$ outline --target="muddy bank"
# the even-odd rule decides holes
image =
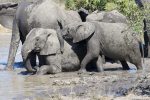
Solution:
[[[124,72],[120,70],[112,72],[111,71],[107,71],[104,73],[86,73],[82,75],[78,75],[76,72],[72,73],[62,73],[55,75],[36,76],[23,75],[24,70],[20,69],[16,69],[15,72],[6,72],[4,71],[0,73],[0,88],[1,90],[0,95],[0,99],[3,100],[23,100],[27,99],[32,100],[51,100],[49,99],[58,100],[102,100],[121,100],[119,99],[130,100],[136,99],[145,100],[150,100],[149,95],[144,91],[150,92],[149,88],[145,89],[141,89],[149,86],[150,82],[149,84],[150,77],[148,75],[147,79],[142,82],[139,81],[143,80],[143,78],[140,71],[136,73],[132,74],[125,71]],[[137,85],[138,81],[139,82],[141,83]],[[143,86],[139,85],[142,84]],[[19,72],[22,71],[22,73]],[[146,82],[147,84],[144,83]]]
[[[149,100],[150,94],[150,59],[145,59],[144,70],[136,71],[134,65],[130,64],[130,67],[133,69],[129,71],[123,71],[121,65],[119,64],[113,64],[109,63],[105,64],[105,71],[102,73],[90,73],[90,72],[80,75],[77,74],[77,72],[64,73],[60,73],[55,75],[49,75],[41,76],[31,75],[27,75],[24,68],[23,68],[21,55],[20,54],[20,48],[19,48],[15,62],[15,71],[11,72],[7,71],[0,71],[0,100],[52,100],[102,100],[131,100],[136,99],[145,100]],[[9,45],[11,37],[11,33],[0,33],[0,68],[2,69],[6,66],[8,53],[9,51]]]

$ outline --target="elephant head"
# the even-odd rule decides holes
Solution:
[[[27,36],[26,40],[22,47],[22,56],[25,63],[27,62],[25,61],[29,58],[27,57],[30,57],[30,53],[34,52],[39,54],[42,55],[46,55],[53,54],[57,53],[60,49],[60,45],[57,37],[56,31],[51,29],[49,29],[35,28],[31,30]],[[26,69],[31,72],[34,70],[31,67],[27,66],[26,65]]]
[[[64,38],[67,39],[73,39],[73,43],[75,43],[79,42],[88,38],[92,35],[94,34],[95,30],[95,26],[92,24],[88,22],[82,22],[78,23],[73,23],[66,26],[64,27],[66,28],[64,28],[62,33]]]

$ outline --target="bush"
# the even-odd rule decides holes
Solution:
[[[65,2],[67,8],[74,10],[78,9],[82,7],[90,11],[91,12],[97,10],[97,9],[101,11],[102,9],[103,11],[107,2],[107,0],[66,0],[66,4]]]

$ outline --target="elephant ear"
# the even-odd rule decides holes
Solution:
[[[72,35],[73,39],[73,43],[75,43],[79,42],[88,38],[93,34],[94,34],[95,30],[95,28],[94,24],[89,22],[84,22],[86,23],[82,23],[78,25],[76,29],[76,33],[73,33]]]
[[[57,35],[56,31],[48,29],[50,30],[47,31],[51,33],[47,39],[47,40],[43,49],[41,50],[40,55],[49,55],[53,54],[60,53],[60,45]]]

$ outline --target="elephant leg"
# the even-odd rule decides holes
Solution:
[[[98,58],[98,57],[100,53],[100,47],[98,43],[96,42],[98,41],[95,41],[91,39],[91,40],[88,41],[87,46],[87,53],[85,57],[84,58],[81,63],[81,67],[79,71],[79,74],[87,71],[85,70],[87,69],[85,69],[87,64],[91,61],[96,58]],[[95,49],[95,47],[96,47],[96,48]]]
[[[103,57],[102,59],[103,55],[101,58],[100,54],[99,56],[96,63],[98,72],[103,72],[104,71],[103,66]]]
[[[137,49],[139,48],[134,48],[134,52],[130,53],[129,59],[130,63],[134,64],[137,68],[138,69],[142,69],[142,62],[141,57],[140,50]]]
[[[6,70],[13,70],[13,68],[14,70],[13,65],[15,61],[15,58],[16,54],[19,44],[20,40],[20,36],[18,26],[16,22],[16,18],[14,18],[13,23],[12,35],[11,40],[10,46],[8,59],[7,63]]]
[[[57,29],[57,34],[60,45],[60,50],[62,54],[64,51],[64,38],[63,40],[62,34],[60,30],[60,28]],[[62,27],[60,23],[59,22],[59,26]]]
[[[102,57],[103,64],[106,64],[105,56],[103,54]]]
[[[93,54],[87,54],[84,58],[81,63],[81,67],[79,71],[79,74],[87,71],[85,70],[87,69],[85,69],[87,64],[92,60],[95,58],[91,55]]]
[[[136,64],[135,62],[135,66],[136,66],[138,70],[142,69],[142,63],[141,62],[137,62]]]
[[[119,61],[121,62],[123,69],[124,70],[129,70],[130,69],[126,61],[124,60]]]
[[[39,75],[51,74],[55,74],[61,72],[61,69],[56,65],[44,65],[40,67],[36,74]]]
[[[138,59],[134,59],[130,61],[130,62],[136,66],[138,70],[142,69],[142,65],[141,58],[136,58]]]
[[[150,43],[148,46],[148,58],[150,58]]]

